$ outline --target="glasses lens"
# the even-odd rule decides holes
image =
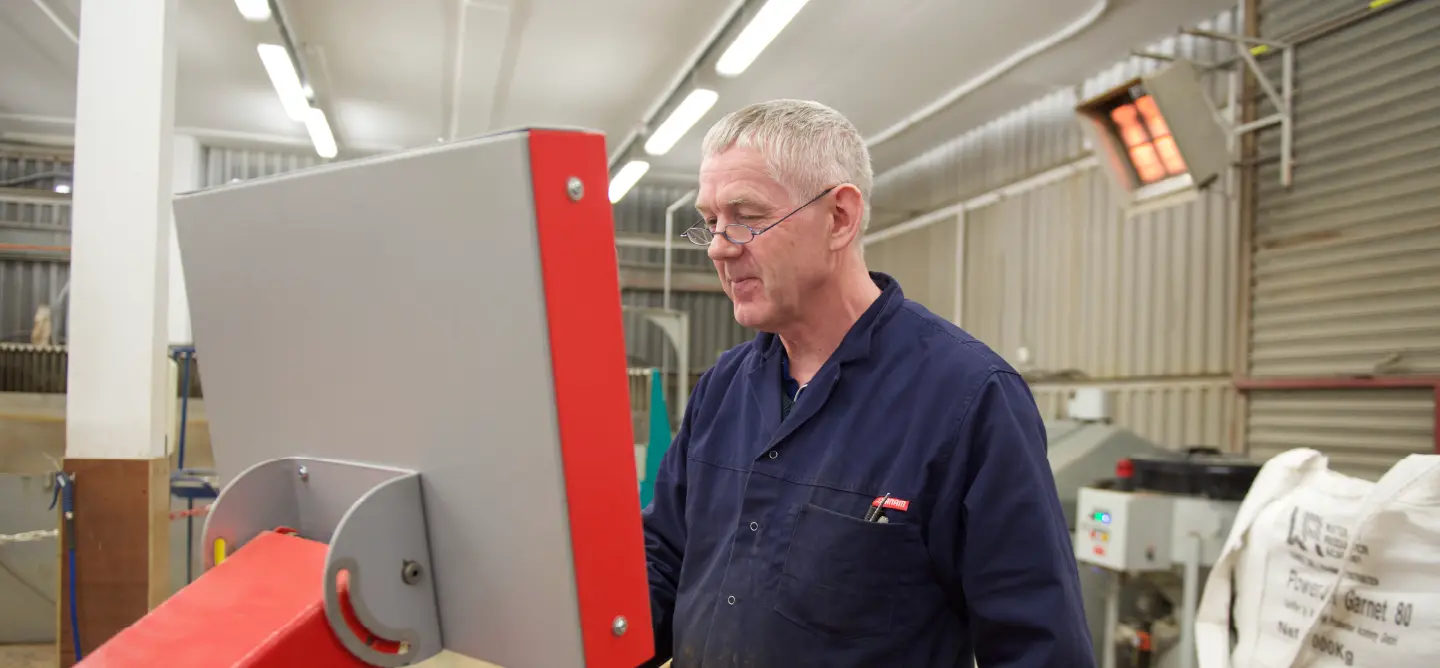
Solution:
[[[708,246],[711,242],[714,236],[707,227],[700,225],[688,229],[684,234],[687,239],[694,244],[702,246]]]
[[[725,236],[733,243],[738,244],[743,244],[747,243],[753,239],[755,235],[753,230],[747,226],[739,224],[731,224],[726,227],[724,231]]]

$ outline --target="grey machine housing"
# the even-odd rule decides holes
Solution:
[[[426,659],[445,649],[513,668],[584,665],[584,654],[546,319],[527,131],[523,129],[386,156],[336,163],[177,196],[173,205],[222,491],[207,521],[201,551],[207,568],[213,565],[211,546],[221,537],[234,549],[258,532],[286,525],[329,545],[324,583],[327,619],[353,654],[375,666],[402,665]],[[348,570],[355,613],[376,635],[406,642],[406,655],[379,654],[347,632],[337,607],[335,573]],[[616,619],[644,619],[644,611],[616,611]],[[604,184],[593,184],[591,196],[604,197]]]

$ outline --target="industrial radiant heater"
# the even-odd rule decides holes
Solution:
[[[604,139],[595,133],[539,129],[504,132],[476,139],[231,184],[178,197],[174,206],[217,467],[223,486],[203,529],[203,576],[87,657],[82,666],[402,666],[425,660],[445,649],[510,668],[637,666],[653,653],[627,384],[625,352]]]

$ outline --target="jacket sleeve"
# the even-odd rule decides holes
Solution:
[[[651,503],[642,512],[643,528],[656,655],[650,662],[641,665],[645,668],[659,666],[671,658],[673,651],[673,617],[687,533],[685,520],[687,452],[692,425],[706,378],[702,377],[687,404],[680,428],[663,458],[656,477]]]
[[[1044,426],[1027,384],[1014,372],[994,371],[981,383],[960,419],[956,445],[945,473],[947,479],[931,525],[931,541],[953,609],[969,620],[977,663],[988,668],[1094,668],[1094,655],[1084,612],[1072,538],[1060,504],[1048,458]]]

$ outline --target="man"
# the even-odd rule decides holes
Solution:
[[[784,100],[749,106],[719,120],[704,139],[697,208],[704,219],[685,235],[708,249],[738,322],[761,332],[753,341],[726,352],[698,383],[656,480],[654,502],[643,511],[658,663],[673,655],[675,668],[720,667],[928,668],[937,667],[1082,668],[1094,666],[1071,541],[1048,464],[1044,428],[1026,384],[1001,358],[963,331],[906,298],[890,276],[868,272],[861,251],[872,180],[868,151],[853,125],[821,104]]]

